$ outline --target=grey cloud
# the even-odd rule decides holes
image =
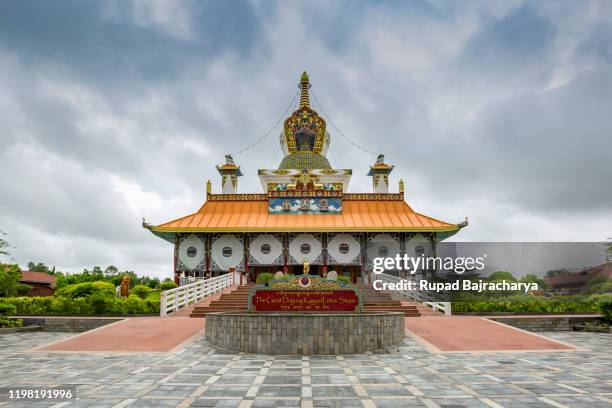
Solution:
[[[395,190],[400,177],[406,181],[408,202],[417,210],[456,223],[469,214],[474,223],[457,238],[487,240],[576,239],[576,219],[581,220],[580,239],[597,240],[609,235],[610,191],[603,187],[610,181],[610,114],[612,81],[606,41],[610,22],[593,10],[484,3],[459,8],[427,2],[417,4],[367,3],[253,3],[235,8],[221,2],[180,4],[187,11],[189,27],[167,28],[168,21],[139,16],[119,2],[106,7],[22,2],[16,6],[6,3],[0,13],[0,120],[2,144],[0,163],[3,173],[12,176],[1,181],[0,227],[19,248],[14,252],[18,262],[43,261],[75,270],[96,264],[112,264],[166,277],[171,267],[171,247],[140,227],[140,216],[155,224],[195,211],[203,202],[205,181],[211,177],[215,191],[221,189],[215,167],[226,153],[236,151],[257,139],[276,121],[296,91],[297,78],[304,68],[310,72],[316,97],[343,133],[373,151],[384,153],[396,167],[391,179]],[[263,143],[236,157],[245,174],[238,188],[243,192],[260,191],[256,171],[279,163],[277,127]],[[370,191],[367,168],[374,157],[352,147],[331,125],[333,162],[354,170],[351,191]],[[590,2],[591,8],[605,7],[604,3]]]

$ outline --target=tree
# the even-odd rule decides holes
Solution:
[[[549,277],[553,277],[561,275],[565,275],[570,274],[570,271],[569,271],[565,269],[558,269],[554,270],[551,270],[546,272],[546,276]]]
[[[46,265],[45,264],[40,262],[36,264],[32,261],[27,264],[27,266],[29,271],[40,272],[46,273],[50,273],[52,272],[50,268]]]
[[[517,281],[515,277],[513,276],[511,272],[505,271],[497,271],[493,273],[488,277],[489,282],[490,281],[500,281],[504,280],[508,281],[515,282]]]
[[[114,276],[118,274],[119,273],[119,269],[115,266],[114,265],[110,265],[104,270],[104,274],[107,276]]]
[[[518,281],[525,283],[535,283],[537,284],[539,289],[545,289],[547,286],[546,282],[541,278],[533,274],[528,274],[524,276]]]
[[[8,252],[8,248],[12,247],[11,246],[2,236],[6,236],[7,234],[1,230],[0,231],[0,255],[3,255],[10,256],[10,252]]]
[[[0,264],[0,297],[11,297],[15,296],[19,293],[21,284],[20,285],[19,281],[21,277],[21,272],[19,266],[17,265]]]

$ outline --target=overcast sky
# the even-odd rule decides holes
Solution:
[[[216,167],[226,153],[237,151],[264,135],[282,115],[296,92],[300,72],[308,70],[314,93],[331,121],[348,137],[397,165],[391,176],[392,192],[402,177],[406,184],[406,199],[415,210],[454,223],[470,217],[470,225],[453,238],[464,241],[601,241],[612,234],[612,1],[481,1],[346,2],[196,1],[19,1],[0,1],[0,229],[7,232],[14,260],[25,266],[28,261],[43,262],[70,271],[112,264],[144,274],[171,276],[172,246],[141,228],[142,216],[153,225],[194,212],[203,202],[206,179],[213,179],[213,192],[221,189]],[[239,192],[260,192],[256,169],[279,166],[278,127],[259,146],[234,157],[246,175],[239,180]],[[332,138],[330,161],[332,165],[355,170],[349,191],[371,191],[371,181],[365,174],[374,157],[353,147],[328,125]]]

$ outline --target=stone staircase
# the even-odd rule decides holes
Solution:
[[[395,300],[388,292],[378,291],[374,289],[369,285],[365,284],[353,284],[359,291],[363,298],[364,312],[379,312],[383,311],[402,312],[407,316],[412,317],[419,317],[420,315],[416,304],[404,304],[399,300]]]
[[[371,286],[364,284],[355,284],[355,286],[363,297],[364,303],[364,312],[379,312],[383,311],[402,312],[405,316],[414,317],[422,316],[420,314],[429,314],[426,306],[411,302],[404,301],[392,298],[391,293],[374,290]],[[217,299],[209,300],[196,304],[191,311],[190,317],[204,318],[207,313],[219,312],[246,311],[247,309],[249,292],[255,285],[251,283],[249,284],[235,287],[233,290],[222,293]]]

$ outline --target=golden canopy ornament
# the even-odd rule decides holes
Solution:
[[[299,151],[303,151],[305,147],[299,145],[296,137],[296,133],[301,132],[314,134],[314,142],[312,146],[308,146],[308,150],[316,153],[321,154],[323,150],[326,131],[326,123],[324,119],[319,116],[317,112],[310,107],[310,101],[309,90],[311,86],[308,75],[304,70],[300,80],[299,87],[301,91],[300,100],[300,107],[288,118],[284,121],[284,133],[289,153],[295,153]]]

